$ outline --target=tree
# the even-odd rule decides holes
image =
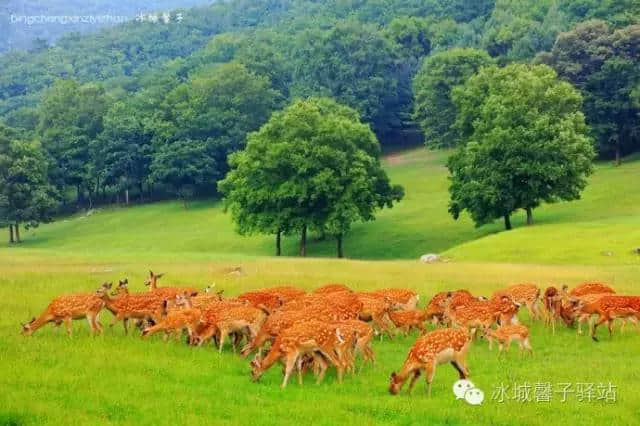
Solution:
[[[561,77],[569,81],[581,91],[585,99],[585,112],[598,144],[599,153],[604,157],[613,157],[618,164],[622,155],[640,149],[640,123],[637,119],[640,110],[633,100],[635,91],[640,84],[640,25],[633,25],[613,31],[606,22],[594,20],[577,25],[575,29],[559,36],[550,53],[538,55],[537,61],[552,66]]]
[[[68,186],[76,187],[78,204],[83,204],[85,190],[89,190],[90,198],[92,193],[92,182],[95,178],[95,167],[90,149],[103,129],[103,119],[108,107],[108,102],[104,90],[100,85],[92,84],[80,85],[72,80],[57,80],[50,89],[46,91],[39,107],[39,115],[38,134],[48,154],[50,179],[57,189],[62,192]]]
[[[491,64],[492,60],[485,51],[465,48],[456,48],[451,50],[436,53],[425,60],[413,83],[414,101],[414,118],[420,125],[425,135],[425,143],[431,147],[455,147],[461,137],[453,126],[457,113],[457,109],[451,99],[451,92],[453,88],[464,83],[482,67]]]
[[[587,182],[587,176],[592,172],[593,147],[581,108],[582,98],[579,92],[566,82],[558,81],[556,73],[550,67],[515,64],[502,68],[492,66],[481,69],[477,75],[470,78],[465,85],[454,89],[453,99],[460,112],[456,124],[463,137],[463,141],[448,163],[451,179],[449,212],[457,219],[463,210],[467,210],[478,226],[504,216],[506,229],[510,229],[509,215],[519,208],[526,209],[528,225],[533,222],[533,209],[543,203],[578,199]]]
[[[10,242],[21,243],[20,230],[20,225],[24,224],[26,228],[37,227],[39,223],[49,221],[56,205],[53,188],[49,184],[47,180],[47,163],[43,152],[38,142],[28,142],[15,139],[7,145],[4,141],[0,141],[0,221],[9,224]]]
[[[166,96],[163,107],[166,118],[155,123],[154,138],[155,152],[151,166],[153,180],[174,186],[184,199],[184,189],[190,188],[196,191],[216,188],[212,184],[223,177],[227,170],[227,155],[243,147],[248,132],[256,130],[265,122],[281,101],[281,95],[271,88],[267,78],[249,72],[242,64],[231,63],[202,69],[187,82],[178,86]]]
[[[377,208],[390,207],[403,197],[402,187],[391,185],[379,162],[380,146],[369,126],[362,123],[356,111],[326,98],[311,98],[297,101],[282,111],[275,113],[261,129],[249,136],[246,149],[230,156],[231,170],[218,186],[224,197],[225,208],[230,210],[239,234],[264,233],[277,235],[277,254],[281,233],[300,233],[300,255],[306,255],[306,239],[308,230],[320,231],[336,237],[338,257],[343,255],[343,238],[353,222],[374,220]]]

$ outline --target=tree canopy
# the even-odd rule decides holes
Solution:
[[[316,230],[336,237],[338,244],[338,256],[342,256],[342,238],[349,230],[353,222],[374,220],[377,208],[390,207],[403,196],[402,187],[391,185],[379,162],[380,148],[376,137],[367,124],[362,123],[356,111],[326,98],[311,98],[297,101],[283,111],[275,113],[259,131],[250,135],[246,148],[230,156],[231,171],[218,185],[224,196],[225,205],[230,211],[240,233],[268,233],[280,235],[280,233],[301,233],[301,254],[305,256],[307,230]]]
[[[578,199],[587,182],[586,178],[592,172],[593,147],[581,108],[582,100],[581,94],[568,83],[559,81],[555,72],[550,67],[516,64],[501,68],[493,66],[483,68],[464,85],[454,89],[453,99],[460,112],[456,124],[463,136],[463,141],[448,163],[451,177],[449,210],[455,219],[466,209],[478,226],[500,217],[504,217],[506,228],[510,228],[509,216],[517,209],[526,209],[529,224],[533,221],[532,210],[544,202],[548,203]]]

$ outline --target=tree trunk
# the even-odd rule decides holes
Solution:
[[[511,220],[510,222],[510,217],[507,213],[505,216],[504,214],[504,220],[505,228],[506,230],[510,230],[512,229]]]
[[[343,234],[340,234],[336,236],[337,242],[337,256],[338,258],[342,258],[344,257],[343,248]]]
[[[125,190],[125,205],[129,205],[129,192],[128,188],[126,189]]]
[[[276,236],[276,256],[281,256],[281,232],[279,229]]]
[[[14,237],[13,229],[13,225],[11,224],[9,224],[9,243],[12,244],[15,242]]]
[[[618,166],[621,164],[621,148],[619,138],[619,136],[616,141],[615,148],[615,165]]]
[[[306,254],[306,244],[307,230],[307,226],[303,225],[301,233],[300,248],[300,256],[305,258]]]
[[[17,222],[14,226],[15,234],[15,242],[17,243],[21,243],[21,241],[19,229],[19,225]]]
[[[533,214],[532,209],[531,207],[527,207],[526,210],[527,217],[527,221],[526,222],[528,226],[533,225]]]

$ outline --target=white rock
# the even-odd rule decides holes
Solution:
[[[440,257],[436,254],[425,254],[420,257],[420,262],[423,263],[432,263],[436,262],[440,260]]]

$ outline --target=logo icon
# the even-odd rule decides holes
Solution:
[[[471,381],[467,380],[459,380],[453,384],[453,392],[457,399],[464,399],[468,404],[473,405],[480,405],[484,400],[484,392],[476,387]]]

